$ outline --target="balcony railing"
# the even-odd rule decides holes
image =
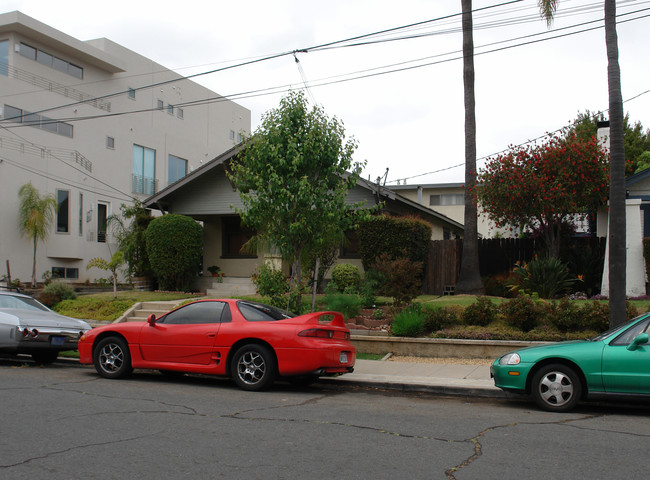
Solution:
[[[139,175],[132,174],[132,193],[139,193],[141,194],[152,195],[158,192],[158,180],[153,178]]]

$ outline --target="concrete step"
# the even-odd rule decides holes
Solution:
[[[250,277],[224,277],[222,282],[213,282],[211,288],[206,289],[206,296],[214,298],[222,298],[252,295],[256,294],[256,288]]]

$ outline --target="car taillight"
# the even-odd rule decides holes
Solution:
[[[335,338],[344,339],[348,340],[350,336],[349,332],[343,332],[334,330],[319,328],[313,328],[311,329],[304,330],[298,333],[298,336],[307,337],[326,338],[331,339]]]

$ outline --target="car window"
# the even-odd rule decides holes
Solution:
[[[650,321],[650,319],[645,319],[647,320],[638,323],[629,328],[622,333],[609,343],[611,345],[629,345],[636,336],[647,331]]]
[[[49,310],[33,298],[10,295],[0,295],[0,308],[28,309],[33,310],[45,311],[49,311]]]
[[[222,322],[222,316],[227,306],[224,302],[210,301],[206,301],[189,304],[167,314],[159,319],[157,323],[172,324],[195,324],[218,323]]]
[[[295,317],[295,315],[289,312],[267,305],[251,302],[238,302],[237,305],[239,310],[247,321],[275,321]]]

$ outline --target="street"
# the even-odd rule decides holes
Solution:
[[[296,478],[455,479],[640,478],[646,474],[650,452],[650,408],[647,403],[583,404],[570,414],[555,414],[538,411],[533,404],[522,400],[448,398],[419,394],[400,395],[376,390],[320,384],[305,389],[279,383],[269,392],[252,393],[239,390],[229,380],[198,376],[171,378],[152,372],[137,371],[130,380],[102,380],[92,368],[61,362],[45,367],[2,357],[0,361],[0,385],[2,412],[0,451],[0,477],[4,479],[125,479],[219,478],[274,479]]]

